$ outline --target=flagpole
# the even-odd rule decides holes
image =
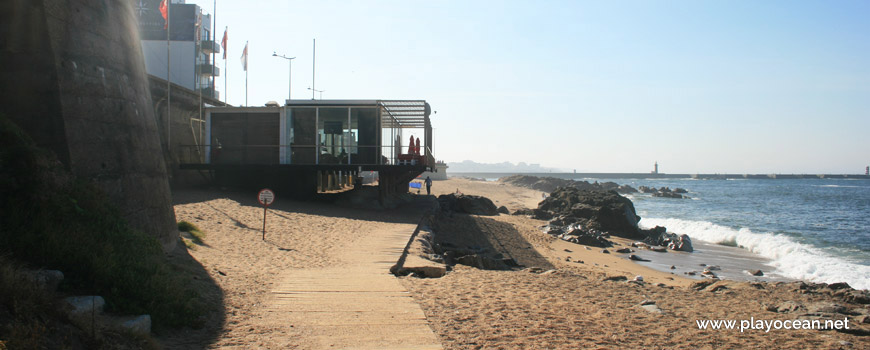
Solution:
[[[223,59],[224,57],[225,68],[224,72],[225,76],[225,84],[224,88],[225,92],[225,97],[224,99],[225,105],[228,101],[228,92],[229,90],[227,86],[227,79],[228,75],[227,64],[227,55],[226,51],[228,46],[228,43],[226,43],[223,48],[224,50]],[[225,37],[227,34],[228,26],[226,26],[225,29]]]
[[[196,67],[196,82],[195,86],[197,87],[199,99],[199,121],[203,121],[202,109],[203,109],[201,77],[202,65],[195,61]],[[198,24],[196,27],[196,37],[198,40],[197,44],[199,51],[197,54],[196,61],[198,61],[203,47],[202,36],[202,11],[201,7],[199,11]],[[197,143],[197,146],[202,143],[202,122],[198,122],[199,139]],[[204,161],[202,150],[197,147],[197,151],[203,159],[201,160]],[[212,66],[212,72],[214,69]]]
[[[313,41],[313,47],[312,74],[312,100],[316,99],[315,98],[315,73],[316,53],[316,38],[314,38]]]
[[[245,96],[245,105],[247,108],[248,104],[248,58],[249,54],[248,49],[248,41],[246,41],[245,52],[245,71],[246,75]]]
[[[212,92],[211,97],[217,99],[215,98],[216,90],[215,71],[216,63],[215,52],[214,48],[211,48],[212,52],[211,58],[212,68],[212,74],[211,80]],[[213,24],[211,27],[212,30],[208,33],[212,38],[212,44],[216,46],[216,34],[212,32],[216,31],[216,14],[217,10],[216,5],[216,0],[214,0],[213,9],[214,14],[213,15]]]
[[[171,124],[171,84],[170,80],[171,74],[171,56],[170,52],[171,48],[170,34],[171,26],[170,22],[171,16],[171,0],[163,0],[166,1],[167,13],[166,25],[167,35],[167,121],[167,134],[166,138],[167,142],[167,152],[171,148],[170,144]]]

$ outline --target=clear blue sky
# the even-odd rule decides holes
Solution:
[[[446,161],[523,162],[581,172],[648,172],[657,160],[665,173],[862,173],[870,158],[870,1],[291,1],[217,1],[217,35],[229,26],[228,70],[229,91],[218,78],[218,87],[232,105],[244,104],[244,77],[239,58],[246,40],[250,42],[249,105],[261,105],[270,100],[283,102],[287,95],[287,61],[270,56],[273,51],[298,58],[293,62],[293,98],[311,98],[312,39],[317,38],[316,85],[326,99],[426,99],[438,113],[433,115],[435,156]],[[213,1],[189,1],[212,13]]]

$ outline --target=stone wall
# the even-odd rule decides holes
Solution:
[[[169,250],[175,245],[177,233],[165,166],[137,29],[137,21],[132,8],[133,2],[126,0],[4,0],[0,5],[0,111],[28,132],[37,143],[55,152],[66,167],[81,178],[89,180],[106,192],[117,205],[132,226],[155,236]]]
[[[201,156],[198,151],[203,148],[195,146],[209,144],[208,140],[204,140],[206,133],[205,123],[197,120],[205,120],[205,105],[224,106],[223,102],[204,96],[200,97],[199,93],[176,84],[171,85],[171,112],[167,113],[167,81],[149,74],[148,78],[154,111],[158,126],[158,130],[169,174],[171,187],[182,186],[201,185],[207,183],[208,179],[197,171],[179,169],[179,162],[191,162]],[[171,124],[168,129],[166,123],[168,114]],[[167,150],[167,132],[169,136],[169,146]],[[201,101],[204,106],[200,111]]]

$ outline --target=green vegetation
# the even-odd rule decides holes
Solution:
[[[70,175],[53,155],[35,146],[32,140],[4,116],[0,115],[0,216],[0,253],[34,266],[62,270],[67,277],[61,287],[72,292],[104,295],[110,310],[128,314],[151,314],[155,327],[197,326],[205,309],[195,292],[186,283],[191,277],[175,270],[169,265],[158,241],[147,234],[131,229],[102,192],[91,185]]]
[[[194,243],[198,245],[203,245],[206,234],[195,225],[186,221],[182,221],[177,223],[178,230],[184,232],[188,232],[191,236],[190,240]],[[185,243],[189,248],[192,246],[185,241]]]

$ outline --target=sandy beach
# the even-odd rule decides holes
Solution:
[[[850,314],[852,328],[866,333],[870,327],[858,324],[870,309],[837,291],[793,283],[760,283],[754,282],[694,280],[634,263],[621,254],[603,253],[599,249],[556,240],[538,229],[544,222],[519,215],[483,216],[456,214],[431,225],[442,239],[454,238],[459,242],[489,242],[528,268],[509,271],[485,270],[459,265],[442,278],[401,277],[397,278],[425,315],[425,320],[444,349],[686,348],[868,348],[866,337],[829,330],[698,330],[696,320],[794,320],[832,302]],[[186,251],[183,244],[171,257],[181,266],[201,266],[208,273],[191,282],[202,288],[208,301],[217,305],[203,329],[179,331],[161,335],[160,341],[168,348],[349,348],[353,345],[325,344],[320,336],[291,318],[275,316],[270,307],[275,299],[271,292],[282,285],[289,273],[351,267],[369,235],[415,225],[428,209],[421,207],[387,210],[345,208],[326,203],[311,203],[279,200],[269,213],[266,241],[262,240],[262,209],[252,194],[217,190],[186,190],[173,192],[177,219],[192,222],[206,232],[205,244]],[[542,192],[492,182],[453,179],[434,182],[433,195],[458,192],[485,196],[513,211],[519,208],[534,208],[541,199]],[[619,245],[630,245],[629,240],[615,239]],[[629,281],[642,275],[644,283]],[[796,305],[791,313],[782,305]]]

